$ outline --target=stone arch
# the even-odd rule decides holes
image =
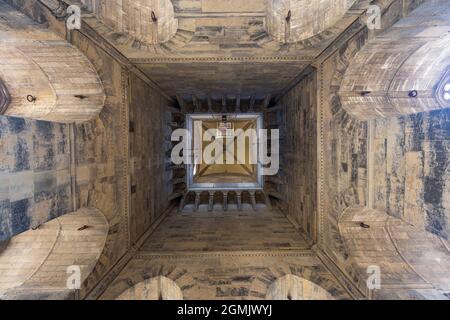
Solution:
[[[0,78],[0,114],[3,114],[8,106],[10,102],[10,96],[8,90]]]
[[[95,70],[87,58],[76,48],[41,25],[35,23],[23,14],[6,5],[2,5],[0,15],[0,28],[2,32],[0,39],[0,75],[5,89],[1,90],[0,96],[5,96],[5,92],[8,92],[9,99],[1,98],[0,113],[10,116],[67,123],[72,122],[84,122],[95,118],[102,110],[105,100],[105,96],[102,84]],[[5,101],[8,102],[7,109]]]
[[[268,0],[267,9],[266,25],[268,33],[279,42],[298,42],[312,37],[322,32],[331,27],[342,18],[350,7],[354,4],[356,0],[323,0],[319,1],[299,0]]]
[[[326,98],[329,104],[329,115],[333,130],[337,133],[336,148],[342,148],[342,152],[351,153],[352,145],[343,145],[342,142],[354,136],[366,137],[367,133],[367,127],[366,123],[351,116],[343,107],[339,95],[339,89],[341,88],[345,73],[355,56],[360,50],[367,40],[367,35],[363,33],[357,35],[354,41],[344,44],[335,55],[332,59],[334,66],[333,73],[330,79],[329,90],[328,94]],[[330,204],[328,213],[333,219],[325,218],[323,222],[327,232],[327,243],[336,248],[334,252],[343,254],[345,259],[344,245],[337,226],[334,221],[338,219],[349,206],[358,205],[365,205],[365,197],[357,197],[358,193],[353,187],[349,180],[345,184],[336,183],[336,189],[331,189],[329,185],[324,185],[332,200]],[[327,163],[327,170],[334,172],[339,172],[340,163]]]
[[[250,297],[256,299],[273,299],[272,295],[276,290],[275,286],[279,286],[281,284],[285,283],[292,278],[294,284],[298,279],[303,279],[321,288],[330,294],[334,300],[346,300],[350,298],[348,293],[336,280],[322,264],[311,266],[299,265],[292,263],[281,266],[273,266],[267,269],[261,274],[255,277],[255,278],[250,289]],[[278,299],[287,299],[287,295],[283,298]],[[281,281],[277,284],[274,284],[279,280]]]
[[[318,285],[310,281],[295,275],[290,274],[276,280],[276,281],[272,283],[268,290],[266,297],[267,300],[334,300],[334,297],[328,292],[324,289]]]
[[[105,218],[101,212],[96,209],[86,208],[53,220],[44,224],[37,229],[28,231],[12,238],[0,245],[0,299],[72,299],[76,298],[76,291],[67,287],[68,275],[68,268],[72,266],[79,266],[81,285],[89,275],[96,265],[105,245],[109,227]]]
[[[113,4],[99,0],[81,0],[88,10],[96,14],[102,21],[115,30],[120,33],[126,33],[134,37],[138,40],[147,43],[154,44],[167,42],[176,34],[178,27],[178,21],[175,17],[174,7],[171,0],[140,0],[124,2],[118,1]]]
[[[352,270],[364,280],[358,283],[361,290],[367,292],[368,288],[365,281],[368,277],[368,269],[375,267],[380,269],[380,287],[374,289],[368,296],[377,299],[447,299],[446,295],[450,290],[450,281],[448,277],[450,270],[450,253],[448,240],[428,232],[422,227],[414,226],[398,218],[392,217],[383,211],[360,207],[352,207],[347,209],[339,220],[339,230],[344,241],[346,250],[349,256],[347,267]],[[428,287],[421,291],[421,287]],[[363,222],[365,227],[360,226]]]
[[[125,291],[116,298],[116,300],[183,300],[183,295],[182,291],[178,285],[172,280],[166,277],[161,276],[151,278],[139,283]]]
[[[450,12],[447,0],[436,0],[421,6],[407,17],[398,22],[386,32],[371,41],[357,54],[347,70],[339,93],[343,107],[351,115],[360,120],[366,120],[378,118],[386,118],[425,112],[450,107],[450,101],[443,101],[438,94],[438,88],[445,74],[450,68],[450,37],[448,33],[448,16]],[[433,17],[433,23],[430,25],[429,17]]]

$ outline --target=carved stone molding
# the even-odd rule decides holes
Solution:
[[[274,250],[252,251],[228,251],[206,252],[186,252],[166,253],[168,254],[161,253],[141,252],[133,257],[138,260],[149,260],[162,259],[173,260],[203,258],[214,258],[225,257],[229,258],[242,257],[307,257],[316,257],[315,253],[308,249],[303,250]]]
[[[229,62],[309,62],[314,61],[315,56],[244,56],[240,57],[236,56],[237,57],[163,57],[141,58],[131,58],[130,61],[135,64],[163,63],[203,63],[220,62],[224,63]]]
[[[9,93],[6,87],[0,78],[0,115],[5,113],[7,108],[11,101],[11,98]]]

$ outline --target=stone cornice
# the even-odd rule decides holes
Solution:
[[[176,260],[193,258],[216,257],[316,257],[315,253],[308,249],[303,250],[272,250],[250,251],[226,251],[204,252],[198,252],[193,251],[183,252],[171,252],[167,253],[161,252],[143,252],[137,253],[134,257],[134,259],[141,260],[151,260],[163,258],[166,259],[174,259]]]
[[[210,63],[223,62],[230,63],[237,62],[235,63],[246,62],[256,62],[254,63],[262,62],[266,63],[267,62],[305,62],[309,63],[315,60],[315,56],[244,56],[242,57],[163,57],[141,58],[131,58],[130,61],[134,64],[140,64],[163,63],[205,63],[212,62]]]

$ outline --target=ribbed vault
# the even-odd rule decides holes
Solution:
[[[67,126],[68,144],[53,144],[69,155],[39,170],[39,176],[23,179],[22,171],[52,158],[53,146],[39,149],[53,126],[0,116],[0,158],[0,178],[15,182],[0,185],[0,214],[9,213],[3,224],[19,224],[21,231],[10,233],[0,245],[0,295],[7,298],[68,297],[65,283],[68,264],[82,265],[84,283],[79,297],[97,299],[328,299],[409,297],[414,298],[437,298],[449,295],[447,218],[450,130],[446,116],[426,113],[395,122],[397,116],[445,107],[448,77],[448,15],[438,7],[445,1],[433,0],[412,15],[418,20],[405,20],[371,42],[354,58],[370,34],[361,20],[370,1],[318,1],[252,1],[230,0],[116,1],[82,0],[91,13],[83,17],[82,29],[66,33],[74,47],[38,25],[14,24],[0,0],[0,37],[7,39],[0,48],[0,77],[4,82],[3,104],[16,114],[60,121],[93,121]],[[185,126],[186,113],[230,114],[249,112],[264,112],[265,128],[281,129],[280,174],[266,178],[263,191],[271,201],[261,202],[254,191],[188,192],[185,166],[173,164],[170,158],[172,130]],[[56,175],[70,191],[71,208],[97,206],[66,215],[16,237],[11,236],[33,227],[37,212],[50,213],[50,207],[29,208],[25,205],[41,198],[52,204],[70,197],[59,191],[51,194],[51,170],[64,162],[67,176]],[[65,30],[63,20],[57,20],[39,0],[9,0],[36,16],[47,18],[51,28]],[[379,2],[387,19],[397,20],[420,1],[388,0]],[[383,289],[370,291],[366,284],[368,265],[381,267]],[[99,117],[104,96],[96,72],[75,45],[87,55],[105,84],[107,96],[105,109]],[[392,124],[377,119],[371,126],[364,120],[391,116]],[[39,188],[37,193],[25,189],[21,180]],[[177,200],[189,196],[185,210]],[[338,92],[351,59],[339,100]],[[11,266],[10,259],[19,261],[20,267]],[[70,82],[70,88],[58,81]],[[40,129],[37,134],[27,127]]]
[[[433,0],[400,21],[387,31],[368,43],[356,56],[347,70],[340,92],[341,101],[345,110],[351,115],[360,120],[365,120],[375,118],[400,116],[450,107],[450,100],[445,101],[440,97],[441,93],[438,89],[450,67],[450,37],[448,33],[450,25],[450,7],[447,0]]]
[[[85,56],[77,49],[44,27],[33,22],[22,14],[18,13],[8,6],[0,3],[0,75],[5,89],[1,90],[0,96],[7,97],[4,93],[9,92],[10,98],[0,98],[0,110],[4,115],[59,122],[79,122],[91,120],[101,112],[105,98],[102,84],[95,70]],[[10,101],[7,108],[6,101]]]
[[[0,249],[0,299],[61,299],[74,298],[74,289],[67,286],[69,274],[75,271],[70,267],[77,267],[80,272],[80,286],[86,280],[94,268],[104,248],[109,227],[105,218],[101,212],[95,209],[86,208],[45,223],[35,230],[31,230],[14,237]]]
[[[116,1],[112,3],[99,0],[81,0],[88,10],[93,12],[109,26],[118,32],[127,33],[139,40],[143,42],[154,44],[166,42],[174,36],[177,31],[178,25],[178,21],[175,17],[174,9],[171,0],[154,0]]]
[[[340,232],[344,240],[346,248],[350,254],[349,262],[356,271],[364,277],[371,266],[378,266],[380,270],[381,287],[373,292],[375,299],[446,299],[444,295],[450,291],[450,254],[448,241],[424,230],[423,226],[415,226],[376,210],[360,208],[349,208],[342,216],[339,223]],[[420,294],[413,289],[423,289]],[[397,289],[403,287],[413,290]],[[365,224],[366,228],[361,227],[361,223]]]
[[[275,39],[280,42],[296,42],[310,38],[324,31],[332,26],[343,17],[346,12],[357,0],[318,0],[314,1],[304,0],[267,0],[267,7],[266,27],[269,34]]]

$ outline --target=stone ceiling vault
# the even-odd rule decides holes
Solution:
[[[81,0],[94,15],[86,15],[84,21],[98,32],[169,95],[246,95],[264,96],[266,94],[276,95],[295,81],[296,77],[358,19],[364,10],[357,0],[351,10],[347,11],[355,1],[334,1],[324,0],[311,2],[305,1],[294,3],[278,0],[259,0],[255,1],[231,0],[173,0],[168,4],[169,0],[136,1],[124,6],[129,2],[116,1],[115,6],[109,3],[106,9],[99,0]],[[287,42],[278,34],[280,29],[286,29],[286,19],[291,10],[290,35]],[[319,22],[307,28],[302,22],[306,16]],[[152,11],[158,16],[156,22],[150,20]],[[328,8],[325,14],[321,14],[324,7]],[[275,5],[279,10],[272,10]],[[171,18],[173,23],[167,24]],[[162,19],[165,25],[160,25]]]
[[[80,298],[113,298],[131,287],[136,289],[152,287],[155,282],[145,280],[158,278],[160,287],[172,281],[181,289],[185,299],[220,298],[266,298],[275,295],[284,298],[303,296],[318,285],[336,298],[371,298],[366,283],[368,256],[377,257],[376,263],[388,262],[393,266],[383,275],[400,280],[391,284],[389,294],[423,290],[424,296],[448,294],[448,241],[440,241],[448,236],[447,201],[448,161],[449,114],[440,113],[402,120],[406,125],[378,121],[373,131],[366,124],[349,117],[341,105],[338,94],[345,71],[354,56],[372,35],[361,21],[364,8],[371,0],[360,1],[335,25],[307,40],[283,44],[264,34],[257,19],[264,19],[263,7],[256,10],[251,6],[232,12],[196,12],[194,4],[209,2],[181,0],[177,4],[192,4],[189,10],[181,12],[174,5],[174,15],[177,20],[250,21],[245,32],[232,26],[210,25],[188,29],[188,24],[180,24],[174,38],[164,43],[143,42],[128,34],[117,32],[91,14],[84,16],[81,30],[67,33],[67,39],[90,59],[104,85],[107,98],[101,115],[88,123],[67,126],[67,136],[72,146],[63,164],[74,161],[75,178],[67,206],[94,206],[103,213],[108,223],[105,245],[97,264],[80,291]],[[173,208],[182,193],[183,178],[177,170],[186,170],[167,162],[171,129],[181,127],[185,109],[175,108],[169,96],[154,88],[157,84],[172,96],[191,95],[193,109],[223,110],[231,106],[241,111],[241,98],[223,97],[229,94],[253,95],[242,110],[252,110],[260,104],[266,109],[272,93],[283,91],[283,96],[267,110],[267,128],[280,128],[284,139],[280,149],[281,175],[267,179],[266,191],[278,205],[268,203],[260,214],[236,212],[245,196],[235,195],[236,205],[210,215],[181,215]],[[26,135],[38,155],[52,149],[62,133],[49,140],[44,135],[60,128],[54,124],[37,135],[25,129],[28,122],[1,116],[2,128],[8,128],[8,136]],[[41,4],[57,0],[0,0],[12,2],[38,20],[48,22],[50,29],[65,30],[63,19],[58,20]],[[384,12],[391,24],[421,0],[379,0],[378,4],[391,6]],[[23,212],[26,218],[38,216],[25,204],[34,203],[26,198],[21,200],[9,197],[8,212]],[[26,150],[24,142],[8,144],[7,161],[14,162],[25,152],[9,152],[17,145]],[[200,204],[200,193],[198,204],[208,211],[229,195],[216,200],[209,194],[209,203]],[[46,179],[57,167],[56,162],[35,172]],[[41,179],[36,179],[40,187],[29,191],[33,201],[41,196]],[[73,233],[95,231],[91,221]],[[256,211],[255,194],[243,200]],[[13,175],[29,170],[29,164],[15,167]],[[367,198],[382,209],[365,210]],[[51,190],[58,204],[66,195]],[[438,271],[427,276],[423,269],[430,267]],[[19,225],[22,230],[33,226],[27,222]],[[358,240],[377,239],[376,245]],[[414,227],[405,224],[398,217],[414,223]],[[44,145],[30,141],[52,140]],[[422,276],[431,283],[415,281]],[[431,256],[418,256],[422,252],[432,252]],[[304,67],[310,72],[299,78]],[[404,281],[409,274],[413,274],[413,281]],[[369,199],[376,191],[380,199]],[[318,72],[311,70],[310,65],[318,66]],[[265,99],[255,99],[263,91]],[[377,245],[383,245],[386,251],[378,250]],[[430,229],[436,236],[428,238]],[[35,179],[29,180],[34,189]]]
[[[386,32],[378,36],[366,45],[355,57],[347,71],[340,92],[340,96],[343,106],[348,113],[359,120],[364,120],[383,117],[387,118],[396,116],[412,114],[450,107],[450,101],[440,100],[437,88],[450,68],[450,6],[448,0],[434,0],[429,2],[420,10],[416,10],[393,26]]]

